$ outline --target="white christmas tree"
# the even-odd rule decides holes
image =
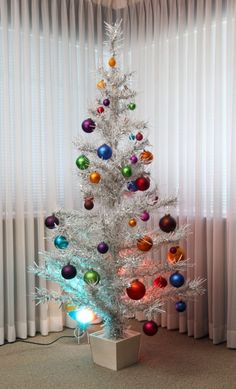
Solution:
[[[157,331],[157,325],[153,319],[157,313],[163,312],[166,301],[171,300],[176,304],[177,311],[184,312],[187,300],[195,295],[204,293],[203,279],[186,280],[180,270],[186,270],[188,263],[183,251],[178,245],[179,240],[185,238],[187,233],[186,225],[177,229],[175,220],[170,214],[166,214],[159,220],[159,229],[151,230],[148,222],[151,212],[176,205],[176,198],[159,199],[157,188],[150,176],[150,165],[154,155],[148,150],[150,146],[147,135],[147,122],[134,120],[135,100],[136,92],[132,90],[130,84],[132,73],[123,73],[119,67],[118,52],[122,44],[121,22],[112,25],[106,24],[107,43],[110,56],[107,69],[102,66],[98,69],[100,80],[97,84],[99,96],[89,112],[89,118],[82,122],[83,133],[74,143],[80,153],[76,162],[85,209],[76,211],[59,210],[45,220],[46,226],[52,230],[51,238],[56,248],[55,251],[41,253],[45,259],[44,266],[36,265],[30,270],[41,277],[55,282],[60,285],[62,293],[38,288],[34,298],[40,303],[54,300],[66,306],[71,316],[83,325],[83,321],[78,314],[82,308],[87,307],[103,319],[106,338],[122,338],[127,319],[139,311],[143,312],[147,319],[143,326],[144,332],[148,335],[154,335]],[[163,264],[155,260],[149,254],[158,250],[163,245],[170,245],[167,262]],[[153,286],[148,286],[146,279],[153,278]]]

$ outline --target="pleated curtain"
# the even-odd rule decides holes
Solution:
[[[39,251],[52,248],[44,227],[44,218],[54,210],[61,208],[78,209],[82,205],[75,165],[76,154],[72,141],[80,131],[82,120],[87,117],[87,108],[96,98],[96,67],[102,58],[107,60],[107,54],[103,46],[104,32],[104,21],[111,22],[123,18],[124,45],[118,62],[123,70],[135,70],[133,86],[138,92],[135,116],[149,122],[149,134],[155,156],[152,172],[159,186],[160,197],[178,194],[178,208],[166,210],[178,219],[179,225],[189,224],[191,232],[186,241],[180,243],[190,260],[185,276],[206,278],[206,294],[188,302],[187,312],[180,315],[176,313],[173,302],[167,304],[167,313],[155,317],[159,324],[170,329],[177,329],[197,338],[208,334],[215,344],[226,341],[229,348],[236,348],[236,172],[236,137],[235,133],[236,117],[236,24],[236,3],[232,0],[135,0],[131,1],[79,0],[2,0],[0,4],[0,208],[1,215],[0,232],[0,343],[34,335],[38,331],[45,335],[50,331],[61,331],[64,325],[72,325],[55,303],[36,306],[32,296],[36,287],[58,288],[49,282],[37,279],[27,270],[34,262],[41,263]],[[157,226],[164,210],[151,218],[150,228]],[[156,257],[156,261],[166,261],[167,249],[162,249]]]

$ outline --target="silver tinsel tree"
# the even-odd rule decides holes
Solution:
[[[139,311],[143,312],[149,321],[153,319],[157,313],[163,312],[166,301],[170,300],[174,302],[190,298],[195,295],[204,293],[203,279],[184,280],[180,270],[186,270],[188,263],[178,245],[179,240],[186,237],[187,227],[176,228],[175,221],[171,216],[165,215],[160,221],[160,228],[153,230],[140,220],[147,221],[150,213],[156,210],[176,205],[176,197],[164,199],[158,198],[157,188],[150,174],[149,167],[153,157],[152,153],[146,149],[150,147],[147,135],[147,123],[133,119],[136,92],[130,88],[131,73],[123,73],[116,62],[119,49],[122,44],[121,22],[112,25],[106,24],[107,43],[110,56],[107,68],[101,66],[98,70],[100,80],[97,85],[99,95],[93,108],[89,109],[89,118],[82,123],[84,133],[74,142],[79,154],[76,162],[85,209],[76,211],[59,210],[46,220],[46,225],[52,229],[51,238],[56,248],[54,252],[43,252],[44,266],[36,265],[30,270],[41,277],[58,283],[61,288],[61,293],[38,288],[34,297],[40,304],[54,299],[61,304],[75,306],[77,310],[84,306],[90,308],[103,319],[105,335],[110,338],[122,338],[126,319]],[[154,253],[163,245],[170,245],[170,260],[163,264],[155,260],[149,254]],[[156,282],[150,287],[146,280],[152,277]],[[145,232],[143,226],[147,226]]]

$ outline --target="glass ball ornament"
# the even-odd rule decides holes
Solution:
[[[145,235],[145,236],[141,237],[143,238],[138,239],[137,244],[138,249],[141,251],[145,252],[149,251],[152,247],[153,246],[153,242],[151,238],[150,237]]]
[[[88,284],[92,285],[96,285],[98,284],[100,280],[100,276],[95,270],[91,269],[92,270],[88,270],[84,275],[84,281]]]
[[[132,132],[129,136],[129,140],[133,141],[134,139],[135,141],[135,136]]]
[[[55,225],[59,225],[59,219],[53,214],[49,216],[45,219],[45,226],[50,229],[53,229],[57,226]]]
[[[161,218],[159,222],[159,226],[161,230],[167,233],[169,233],[175,230],[176,226],[176,221],[169,213]]]
[[[59,249],[65,249],[67,248],[69,244],[68,240],[63,236],[59,235],[55,237],[54,242],[55,247]]]
[[[127,294],[131,299],[135,300],[139,300],[144,297],[145,293],[146,293],[146,289],[144,284],[138,280],[135,280],[131,282],[131,286],[130,287],[126,289]]]
[[[91,183],[99,184],[98,183],[100,182],[101,178],[101,176],[98,172],[94,171],[95,172],[91,172],[89,178]]]
[[[104,112],[104,108],[101,106],[100,105],[97,109],[97,112],[101,114],[102,113]]]
[[[111,57],[108,61],[108,65],[111,67],[115,67],[116,65],[116,59],[113,57]]]
[[[150,164],[153,160],[153,154],[149,151],[144,150],[140,155],[140,159],[143,163],[147,165],[148,164]]]
[[[108,245],[104,242],[100,242],[97,247],[98,252],[102,254],[108,253],[107,252],[109,249]]]
[[[90,163],[89,159],[84,155],[79,156],[76,160],[76,164],[77,166],[80,170],[84,170],[88,168]]]
[[[185,280],[183,275],[177,271],[171,275],[169,279],[170,284],[175,287],[178,288],[182,286],[184,284]]]
[[[84,201],[84,208],[88,210],[89,210],[93,209],[94,205],[93,200],[93,198],[86,198]]]
[[[176,311],[180,313],[185,311],[187,306],[186,307],[186,303],[184,301],[180,300],[181,301],[177,301],[175,305]]]
[[[123,176],[127,178],[128,177],[132,176],[132,171],[131,166],[127,165],[127,166],[122,167],[121,172]]]
[[[68,264],[64,266],[63,267],[61,271],[61,274],[63,278],[68,279],[72,279],[76,276],[77,272],[76,268],[72,265],[70,264]]]
[[[110,105],[110,100],[107,98],[103,100],[103,105],[107,107],[108,106]]]
[[[160,276],[156,278],[153,283],[155,287],[164,288],[166,287],[168,283],[166,279],[164,277]]]
[[[138,189],[138,190],[143,191],[147,191],[145,190],[149,189],[150,185],[150,179],[147,177],[140,177],[136,179],[135,184]]]
[[[170,263],[173,264],[178,262],[184,260],[185,256],[184,250],[179,246],[174,246],[170,248],[168,252],[168,256],[167,258]]]
[[[143,325],[143,332],[148,336],[154,336],[158,331],[158,326],[154,321],[150,320],[151,321],[146,321]]]
[[[128,222],[129,226],[131,227],[135,227],[137,224],[137,222],[135,218],[131,218]]]
[[[82,128],[84,132],[88,133],[92,133],[94,130],[96,126],[95,122],[90,118],[86,119],[82,122]]]
[[[135,183],[135,181],[131,181],[127,183],[127,189],[132,192],[134,192],[138,191],[138,189]]]
[[[97,150],[97,154],[99,157],[100,158],[106,160],[110,159],[112,155],[112,148],[106,144],[104,144],[100,146]]]
[[[100,89],[104,89],[106,86],[106,82],[104,80],[100,80],[97,84],[97,88]]]
[[[132,155],[130,158],[130,160],[132,164],[136,164],[138,161],[138,159],[136,155]]]
[[[141,141],[143,138],[143,134],[140,132],[138,132],[135,137],[137,139],[135,140]]]
[[[142,213],[140,216],[140,219],[145,222],[146,222],[150,219],[150,215],[147,211],[145,211],[143,212]]]
[[[136,104],[134,103],[129,103],[128,105],[128,109],[131,110],[135,110],[136,106]]]

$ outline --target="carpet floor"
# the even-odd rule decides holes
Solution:
[[[139,363],[117,372],[106,369],[93,364],[89,345],[83,340],[79,346],[74,338],[63,338],[49,346],[41,346],[18,342],[0,347],[0,389],[75,389],[175,389],[236,389],[236,350],[228,350],[225,344],[215,345],[207,338],[195,340],[185,334],[181,334],[177,331],[168,331],[164,329],[160,329],[155,337],[149,337],[143,334],[142,339]],[[62,335],[73,335],[73,330],[67,329],[61,333],[54,333],[47,337],[38,336],[29,340],[36,342],[48,343]],[[132,319],[131,324],[132,329],[141,331],[142,324]]]

